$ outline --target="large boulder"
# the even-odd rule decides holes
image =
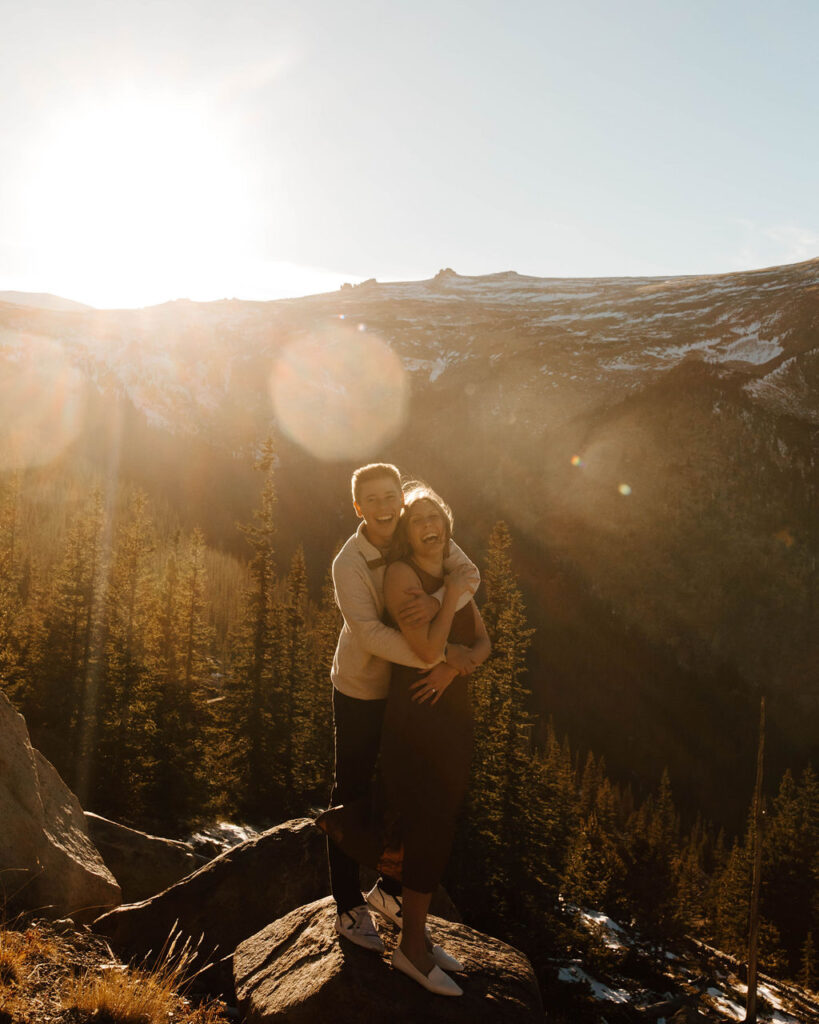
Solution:
[[[124,955],[143,955],[159,951],[175,925],[181,933],[196,942],[202,937],[200,947],[203,956],[211,959],[229,955],[239,943],[275,919],[327,892],[328,887],[324,837],[310,819],[298,819],[277,826],[228,850],[186,877],[150,899],[123,906],[103,915],[94,922],[94,930],[109,937],[113,946]]]
[[[10,909],[34,910],[54,918],[71,917],[78,922],[90,921],[121,902],[120,888],[90,838],[81,806],[52,765],[31,744],[23,716],[16,712],[4,693],[0,691],[0,860],[0,897]]]
[[[207,859],[196,854],[191,844],[147,834],[87,811],[85,816],[91,838],[120,885],[123,902],[130,903],[142,901],[164,890],[206,863]]]
[[[114,946],[125,955],[143,955],[160,950],[175,923],[183,934],[197,941],[203,934],[202,951],[209,956],[217,950],[217,957],[229,955],[239,943],[272,921],[303,905],[327,896],[330,890],[324,835],[310,819],[296,819],[277,826],[237,845],[211,860],[198,870],[151,898],[121,907],[95,921],[94,929],[109,936]],[[451,920],[461,920],[446,891],[439,887],[432,900],[432,912]],[[362,868],[362,882],[371,885],[375,875]]]
[[[434,996],[388,964],[397,940],[397,930],[386,928],[381,930],[388,948],[382,956],[339,939],[334,930],[335,908],[329,897],[298,908],[240,944],[233,956],[235,990],[244,1019],[250,1024],[284,1021],[294,1024],[331,1020],[336,1024],[357,1024],[368,1020],[404,1024],[468,1021],[472,1024],[518,1024],[543,1021],[544,1012],[534,973],[528,959],[514,948],[462,925],[433,917],[429,923],[437,940],[464,964],[464,971],[454,976],[465,992],[460,998]]]

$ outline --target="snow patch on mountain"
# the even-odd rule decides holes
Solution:
[[[732,342],[716,353],[709,353],[708,357],[709,361],[723,362],[736,360],[762,366],[781,355],[784,351],[777,338],[767,339],[760,339],[758,331],[749,330],[747,334]]]

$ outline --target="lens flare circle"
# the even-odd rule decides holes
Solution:
[[[409,393],[407,376],[397,354],[372,332],[337,324],[325,330],[293,341],[282,351],[270,377],[270,395],[279,425],[289,437],[313,455],[324,460],[340,460],[370,457],[398,433],[406,421]]]
[[[632,493],[632,489],[630,485],[626,483],[621,483],[618,487],[619,493],[624,496],[630,496]]]
[[[47,464],[58,457],[80,432],[85,418],[85,394],[81,374],[69,364],[61,346],[34,336],[21,335],[16,346],[0,353],[0,471]]]

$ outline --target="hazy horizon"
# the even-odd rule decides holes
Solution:
[[[114,311],[118,309],[140,309],[176,302],[206,303],[239,301],[244,302],[270,302],[330,294],[341,289],[344,283],[355,285],[373,280],[380,284],[418,283],[431,280],[442,270],[452,270],[460,277],[490,277],[513,272],[524,278],[560,281],[652,279],[665,280],[721,277],[747,273],[762,272],[781,266],[795,266],[801,263],[809,263],[819,258],[817,256],[791,263],[763,266],[756,266],[735,270],[700,273],[639,275],[635,274],[583,276],[579,275],[555,276],[542,276],[522,273],[513,269],[495,270],[474,274],[460,274],[455,267],[443,267],[423,278],[398,278],[390,279],[368,278],[346,279],[340,285],[317,291],[296,291],[267,298],[260,298],[237,295],[221,295],[205,298],[195,298],[185,295],[177,295],[138,305],[94,305],[69,295],[40,290],[30,291],[9,288],[0,290],[0,296],[12,294],[39,296],[61,300],[96,311]],[[13,300],[6,298],[0,301],[9,301],[15,304]]]

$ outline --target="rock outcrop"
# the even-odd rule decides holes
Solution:
[[[121,903],[120,887],[90,838],[82,808],[55,769],[31,744],[23,716],[16,712],[4,694],[0,691],[0,863],[0,893],[8,908],[32,910],[57,918],[70,917],[81,922],[93,920],[103,911]]]
[[[209,956],[217,949],[217,958],[230,954],[238,944],[269,923],[299,907],[329,895],[329,883],[324,836],[309,819],[297,819],[279,825],[241,843],[210,860],[205,865],[151,898],[125,905],[99,918],[93,927],[107,936],[123,955],[143,955],[161,948],[175,922],[182,933],[196,941],[203,935],[202,950]],[[439,887],[432,899],[432,912],[447,920],[460,921],[460,916],[445,890]],[[375,874],[362,868],[363,885],[372,885]]]
[[[453,1021],[500,1024],[542,1021],[544,1012],[533,970],[527,958],[515,948],[459,924],[432,917],[430,923],[435,939],[464,963],[465,971],[455,975],[465,994],[452,1000],[431,994],[388,964],[397,940],[397,931],[387,926],[381,930],[388,950],[381,956],[339,939],[334,930],[335,906],[329,897],[298,908],[240,944],[233,956],[235,989],[244,1018],[250,1024],[284,1021],[307,1024],[328,1019],[337,1024],[358,1024],[362,1021],[388,1021],[392,1024]]]
[[[114,947],[124,955],[143,955],[160,949],[174,926],[196,943],[202,935],[201,950],[205,957],[216,959],[230,954],[238,944],[274,920],[326,893],[328,886],[323,836],[310,819],[299,819],[277,826],[225,852],[177,883],[150,899],[123,906],[101,916],[94,924],[94,930],[109,937]]]
[[[85,815],[90,836],[121,887],[123,903],[132,903],[145,900],[157,894],[207,863],[207,858],[197,855],[190,844],[147,834],[87,811]]]

